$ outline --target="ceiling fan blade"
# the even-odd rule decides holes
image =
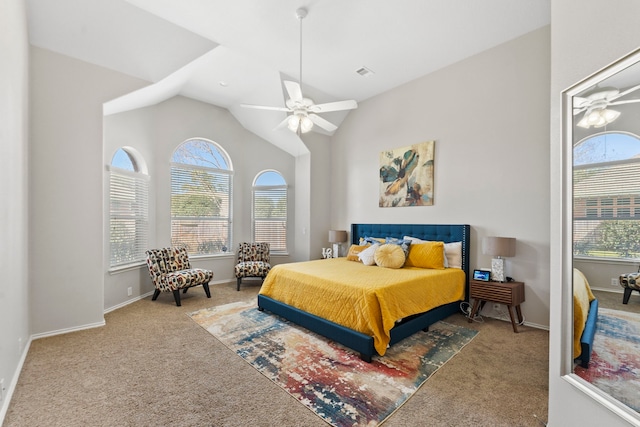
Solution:
[[[612,101],[616,99],[624,96],[639,89],[640,89],[640,85],[636,85],[622,92],[620,92],[616,95],[612,97],[609,98],[610,101]]]
[[[323,118],[315,114],[309,114],[308,116],[314,124],[315,124],[320,127],[329,132],[333,132],[338,128],[335,125]]]
[[[339,101],[328,103],[313,105],[309,107],[309,111],[316,113],[321,113],[334,111],[347,110],[353,109],[357,108],[357,102],[354,100],[347,100],[343,101]]]
[[[628,100],[623,100],[619,101],[611,102],[608,104],[609,106],[616,105],[627,104],[631,103],[635,103],[640,102],[640,99],[632,99]]]
[[[300,85],[296,82],[288,81],[284,81],[284,84],[290,99],[295,102],[302,102],[303,98],[303,97]]]
[[[289,108],[283,107],[261,106],[259,105],[246,104],[240,104],[241,107],[266,110],[281,111],[288,112],[292,111]]]
[[[582,97],[575,96],[574,98],[573,96],[573,107],[574,109],[585,108],[591,101],[590,99]]]

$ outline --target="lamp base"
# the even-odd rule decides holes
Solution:
[[[342,246],[338,243],[334,243],[333,246],[333,258],[338,258],[340,255],[340,246]]]
[[[493,258],[491,268],[491,281],[504,282],[504,259],[500,258]]]

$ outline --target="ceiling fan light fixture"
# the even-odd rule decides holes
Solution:
[[[313,123],[310,118],[306,115],[305,115],[300,118],[300,123],[301,131],[302,133],[306,133],[310,131],[313,127]]]
[[[306,133],[310,131],[313,127],[313,123],[309,117],[304,114],[299,113],[297,114],[292,114],[289,118],[287,122],[287,126],[290,131],[297,133],[298,129],[301,133]]]
[[[610,123],[614,121],[622,114],[618,111],[604,108],[597,108],[599,109],[594,109],[587,113],[586,112],[584,116],[577,124],[577,126],[587,129],[592,126],[596,128],[603,127]]]

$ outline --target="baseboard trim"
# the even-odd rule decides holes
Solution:
[[[129,300],[108,308],[104,310],[103,314],[106,314],[115,310],[126,306],[130,304],[145,298],[153,294],[154,292],[155,291],[151,291],[137,297],[129,299]]]
[[[91,324],[81,325],[81,326],[62,329],[36,334],[31,335],[31,340],[49,337],[78,331],[96,328],[105,326],[106,322],[105,324],[104,318],[101,322],[96,322]]]
[[[22,353],[11,382],[8,387],[5,397],[0,408],[0,426],[2,426],[6,415],[14,392],[17,386],[18,381],[32,341],[31,336],[23,349]]]

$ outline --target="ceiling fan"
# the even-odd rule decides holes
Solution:
[[[285,107],[264,106],[247,104],[241,104],[242,107],[286,112],[291,114],[286,117],[275,129],[280,129],[286,126],[292,131],[299,134],[308,132],[313,128],[314,124],[327,131],[332,132],[336,130],[337,126],[317,114],[335,111],[349,110],[357,108],[357,102],[353,100],[338,101],[334,102],[319,104],[315,104],[312,99],[303,96],[301,87],[302,81],[302,21],[307,15],[307,10],[303,8],[296,9],[296,16],[300,23],[300,83],[292,81],[285,81],[283,82],[289,98],[285,103]]]
[[[618,100],[622,97],[640,89],[640,85],[636,85],[621,92],[621,91],[615,88],[606,88],[592,93],[584,97],[573,97],[573,116],[585,112],[584,116],[576,125],[587,129],[592,125],[596,128],[602,127],[614,121],[620,116],[620,112],[607,108],[610,106],[640,102],[640,99]]]

